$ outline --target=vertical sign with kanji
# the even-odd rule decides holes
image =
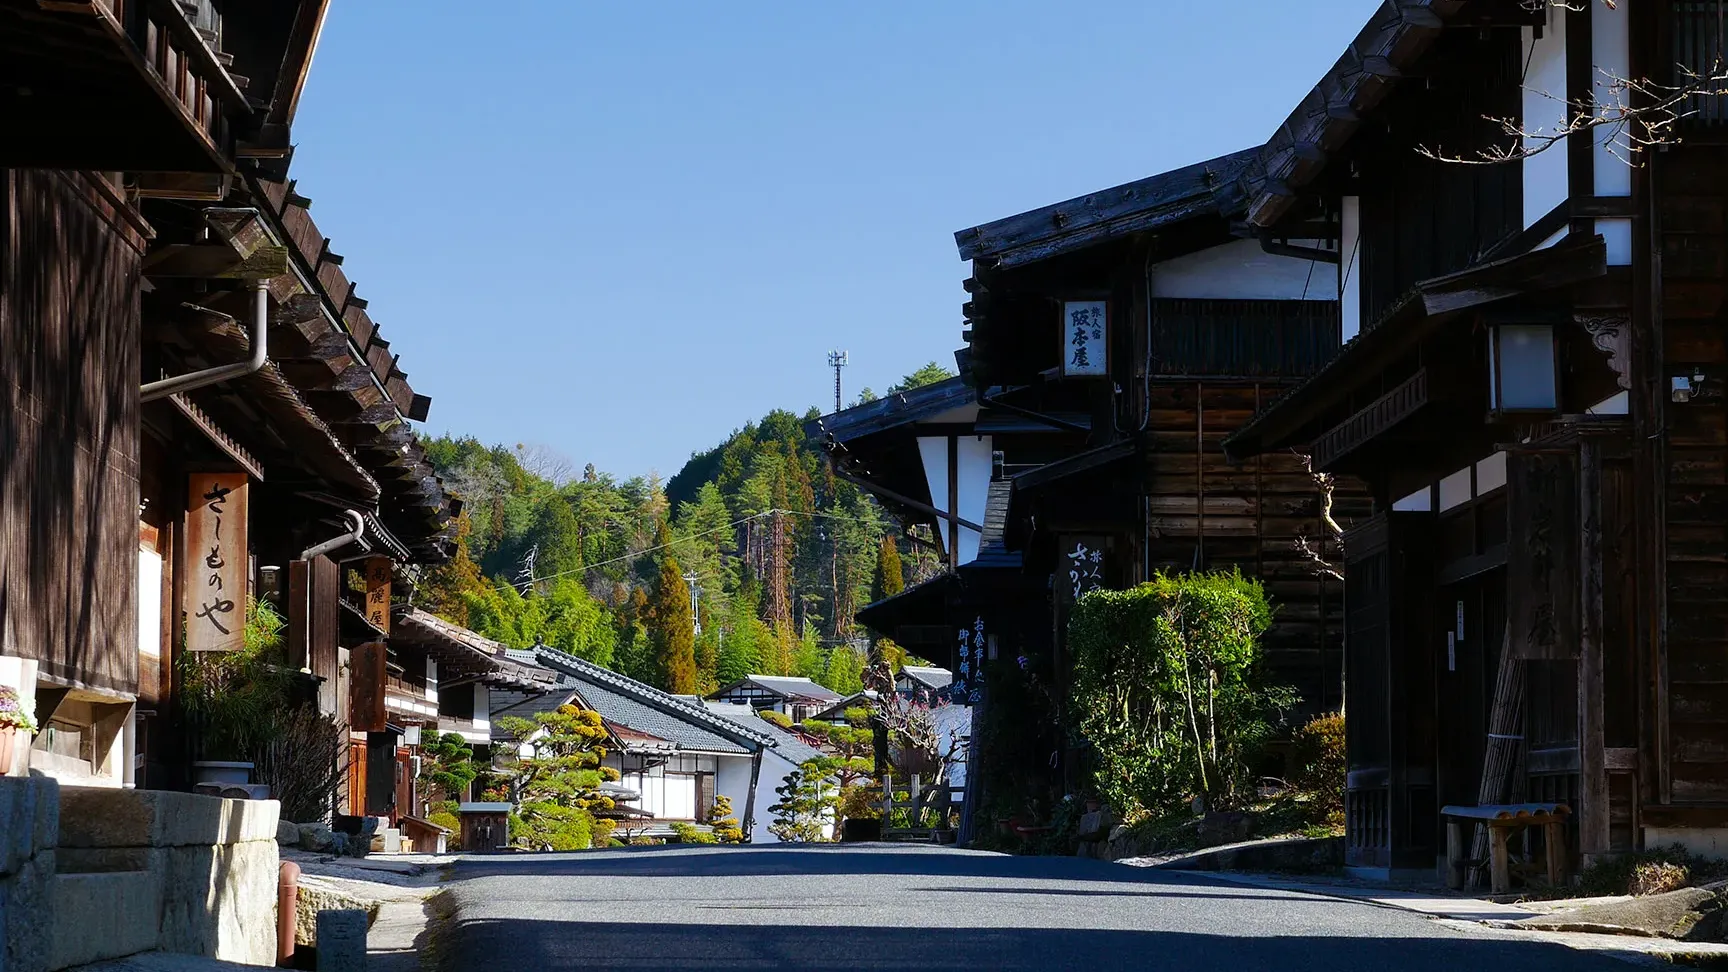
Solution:
[[[248,545],[248,476],[244,473],[199,473],[190,475],[186,529],[186,646],[189,651],[227,651],[243,647],[247,597]]]
[[[1580,566],[1576,453],[1571,451],[1536,451],[1512,450],[1508,452],[1508,519],[1510,526],[1507,561],[1508,613],[1510,646],[1516,658],[1550,660],[1578,658],[1580,648]]]
[[[958,669],[948,691],[951,699],[955,704],[973,705],[981,702],[984,683],[983,663],[985,658],[987,640],[984,621],[979,615],[971,627],[963,627],[958,630],[958,644],[957,649]]]
[[[1063,357],[1062,372],[1064,376],[1108,376],[1108,318],[1106,301],[1068,301],[1063,304],[1062,351]]]
[[[1088,592],[1104,587],[1105,578],[1105,540],[1095,537],[1070,537],[1065,539],[1062,549],[1063,553],[1057,581],[1061,588],[1064,602],[1075,603]]]
[[[389,557],[376,556],[367,558],[364,562],[366,596],[365,613],[368,622],[387,635],[390,630],[390,618],[392,587],[393,564]]]

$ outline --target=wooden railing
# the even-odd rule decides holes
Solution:
[[[1325,469],[1335,460],[1372,440],[1405,419],[1427,403],[1426,369],[1422,369],[1403,383],[1321,435],[1313,444],[1313,458],[1316,468]]]

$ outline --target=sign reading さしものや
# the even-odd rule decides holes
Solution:
[[[186,643],[189,651],[225,651],[243,648],[248,586],[248,476],[244,473],[199,473],[190,475],[186,524]]]
[[[1104,376],[1108,374],[1108,326],[1107,301],[1068,301],[1063,303],[1063,376]]]

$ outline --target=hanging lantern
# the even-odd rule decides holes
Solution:
[[[1553,413],[1559,410],[1558,390],[1559,386],[1558,361],[1553,326],[1544,324],[1501,324],[1490,328],[1489,363],[1490,401],[1491,411],[1497,415],[1513,413]]]

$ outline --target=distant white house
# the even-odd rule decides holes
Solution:
[[[620,833],[666,836],[673,821],[705,825],[717,794],[727,796],[742,827],[757,842],[774,842],[766,827],[773,819],[768,810],[777,800],[774,790],[793,766],[816,753],[753,715],[748,723],[710,711],[700,700],[676,696],[555,649],[542,648],[510,653],[558,673],[561,677],[555,691],[530,695],[504,692],[492,694],[491,724],[496,742],[510,738],[499,722],[507,716],[530,718],[569,702],[600,713],[612,741],[604,764],[620,772],[619,794],[637,794],[618,810]]]
[[[765,722],[750,705],[739,703],[716,702],[711,700],[704,703],[708,711],[744,726],[765,730],[774,739],[762,760],[760,791],[768,796],[762,807],[770,807],[778,799],[774,791],[804,763],[823,755],[821,750],[810,745],[796,735]],[[756,816],[750,836],[753,843],[774,843],[780,841],[767,829],[773,821],[772,813],[765,812]],[[824,827],[825,835],[832,838],[834,825],[831,818]],[[728,781],[722,778],[721,787],[724,792]]]
[[[897,692],[903,697],[917,699],[927,703],[947,698],[954,681],[953,674],[949,669],[931,666],[917,666],[905,665],[896,675],[895,684]]]
[[[842,699],[840,694],[807,678],[798,677],[758,675],[753,674],[722,688],[707,697],[713,701],[747,705],[757,711],[771,709],[788,716],[794,722],[801,722]]]

